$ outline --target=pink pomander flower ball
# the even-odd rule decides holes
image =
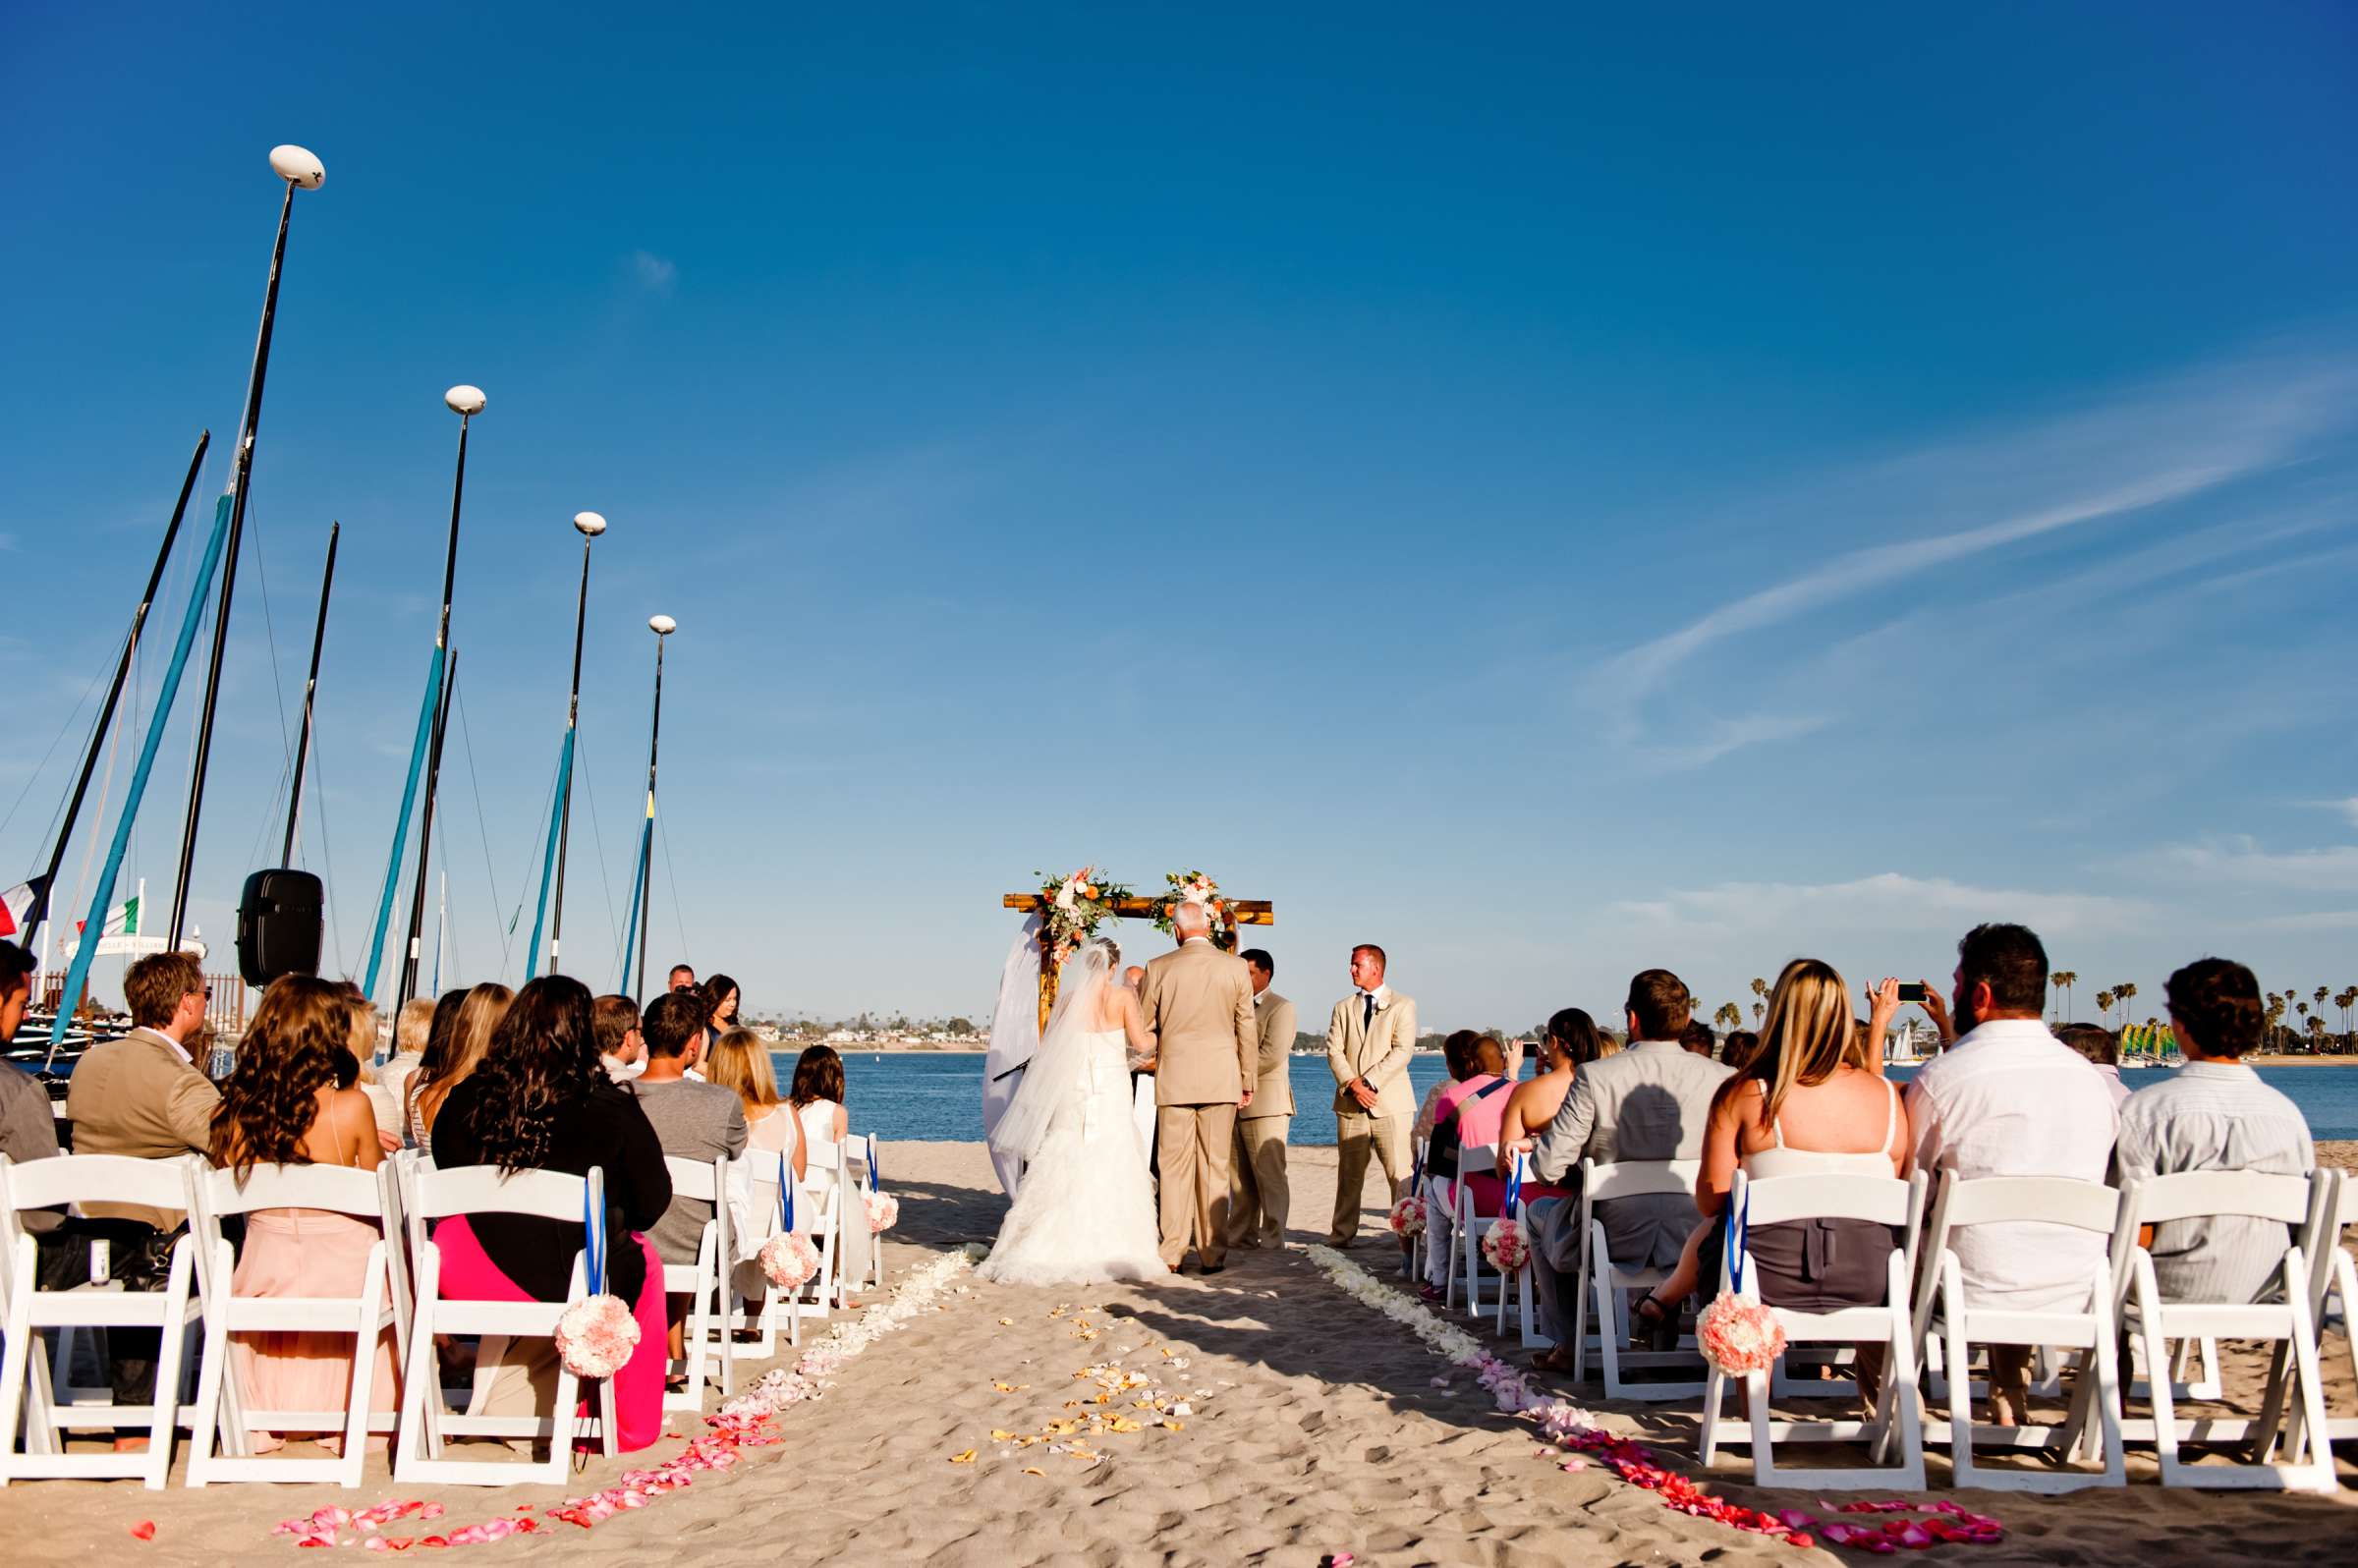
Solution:
[[[819,1258],[814,1246],[802,1233],[789,1232],[770,1238],[760,1249],[757,1258],[762,1272],[772,1285],[789,1290],[798,1288],[814,1275],[819,1265]]]
[[[1733,1376],[1770,1369],[1786,1349],[1786,1333],[1772,1310],[1761,1303],[1747,1301],[1724,1289],[1697,1319],[1697,1341],[1702,1354],[1714,1368]]]
[[[1429,1218],[1426,1202],[1422,1198],[1412,1194],[1399,1200],[1390,1211],[1388,1223],[1392,1232],[1403,1237],[1415,1237],[1423,1234],[1428,1230]]]
[[[1485,1236],[1482,1243],[1483,1256],[1502,1274],[1515,1274],[1525,1266],[1531,1256],[1530,1242],[1519,1219],[1511,1215],[1499,1219]]]
[[[898,1211],[897,1199],[880,1192],[869,1192],[863,1200],[870,1234],[879,1234],[890,1229],[897,1223]]]
[[[628,1362],[641,1337],[641,1329],[628,1304],[613,1294],[597,1294],[569,1306],[556,1323],[553,1339],[563,1365],[579,1378],[608,1379]]]

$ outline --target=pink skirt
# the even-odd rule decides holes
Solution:
[[[380,1236],[374,1224],[339,1213],[306,1208],[255,1209],[249,1215],[247,1239],[231,1281],[232,1294],[243,1297],[356,1298],[363,1293],[369,1252]],[[252,1330],[231,1334],[231,1361],[248,1408],[258,1411],[336,1411],[348,1408],[356,1354],[355,1335],[323,1330]],[[391,1328],[377,1338],[369,1391],[370,1412],[389,1415],[398,1408],[399,1386]],[[283,1446],[279,1435],[255,1428],[253,1450],[264,1454]],[[341,1450],[341,1430],[324,1445]],[[372,1448],[385,1445],[382,1435],[371,1439]]]
[[[627,1241],[641,1249],[646,1262],[646,1283],[632,1310],[642,1334],[631,1358],[613,1376],[619,1446],[625,1452],[646,1448],[663,1434],[662,1401],[668,1355],[662,1264],[650,1242],[633,1233]],[[453,1216],[437,1225],[432,1239],[440,1254],[440,1291],[445,1298],[456,1300],[526,1302],[536,1299],[517,1285],[486,1256],[464,1216]],[[587,1398],[577,1406],[577,1416],[589,1414]]]

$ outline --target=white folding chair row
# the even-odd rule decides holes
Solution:
[[[1598,1204],[1632,1197],[1679,1194],[1692,1199],[1700,1173],[1700,1160],[1596,1162],[1584,1158],[1581,1169],[1579,1235],[1582,1240],[1575,1285],[1573,1378],[1581,1381],[1592,1347],[1601,1362],[1606,1397],[1647,1402],[1692,1399],[1706,1391],[1701,1379],[1635,1383],[1624,1378],[1627,1370],[1700,1365],[1699,1355],[1691,1350],[1630,1352],[1623,1348],[1628,1338],[1627,1296],[1632,1290],[1649,1290],[1668,1279],[1670,1270],[1647,1265],[1625,1267],[1611,1259],[1604,1224],[1596,1211]]]
[[[1926,1439],[1950,1445],[1956,1485],[2046,1493],[2126,1484],[2112,1277],[2136,1231],[2124,1218],[2120,1192],[2104,1184],[2052,1177],[2007,1177],[1962,1180],[1951,1177],[1940,1183],[1927,1229],[1910,1331],[1911,1347],[1940,1346],[1948,1375],[1935,1385],[1934,1397],[1946,1400],[1949,1418],[1945,1428],[1927,1423]],[[1971,1367],[1975,1349],[1992,1345],[2056,1347],[2081,1351],[2093,1372],[2100,1425],[2095,1439],[2099,1472],[1987,1469],[1976,1462],[1977,1450],[2074,1449],[2080,1423],[2003,1427],[1974,1423]],[[2030,1311],[1975,1303],[1965,1294],[1954,1245],[1956,1230],[1975,1225],[2024,1221],[2057,1224],[2108,1238],[2106,1259],[2091,1262],[2086,1290],[2075,1303]],[[1887,1457],[1890,1431],[1879,1440],[1877,1459]]]
[[[839,1273],[841,1283],[838,1296],[874,1287],[882,1282],[881,1246],[868,1224],[864,1200],[874,1166],[876,1141],[873,1134],[849,1136],[839,1144],[841,1195],[838,1204],[839,1234],[846,1239]]]
[[[683,1358],[667,1363],[668,1375],[685,1375],[684,1387],[663,1395],[663,1409],[702,1410],[708,1375],[725,1397],[735,1393],[735,1340],[724,1324],[729,1312],[723,1292],[729,1261],[733,1260],[732,1219],[728,1204],[730,1160],[722,1155],[707,1163],[666,1155],[673,1198],[707,1203],[713,1211],[701,1228],[697,1260],[692,1264],[663,1263],[663,1288],[668,1295],[689,1295],[690,1303],[683,1324]]]
[[[360,1486],[369,1433],[395,1431],[395,1416],[370,1411],[379,1336],[400,1325],[387,1258],[400,1247],[395,1175],[388,1165],[372,1171],[328,1165],[255,1165],[242,1183],[234,1169],[198,1169],[193,1181],[192,1228],[205,1340],[187,1479],[192,1487],[217,1481],[332,1481],[346,1487]],[[367,1253],[359,1294],[351,1297],[263,1297],[233,1294],[234,1255],[221,1220],[264,1208],[303,1208],[336,1213],[373,1223],[381,1233]],[[230,1333],[274,1330],[351,1334],[354,1348],[350,1385],[343,1410],[284,1410],[248,1407],[242,1397],[230,1355]],[[340,1431],[343,1452],[326,1458],[255,1456],[250,1438],[254,1431]]]
[[[529,1481],[560,1485],[568,1482],[575,1434],[596,1435],[608,1457],[619,1451],[612,1380],[598,1383],[598,1415],[577,1417],[579,1379],[559,1362],[549,1417],[446,1412],[434,1369],[436,1333],[550,1339],[566,1307],[589,1296],[586,1253],[576,1252],[564,1302],[491,1302],[441,1298],[441,1256],[427,1226],[457,1216],[517,1215],[585,1223],[590,1247],[604,1246],[603,1173],[594,1167],[586,1178],[541,1170],[508,1174],[489,1166],[444,1170],[417,1161],[404,1174],[415,1293],[408,1364],[419,1372],[405,1382],[394,1473],[398,1481],[427,1480],[493,1485]],[[547,1459],[531,1463],[454,1460],[442,1457],[446,1439],[465,1435],[548,1441]],[[488,1371],[478,1367],[477,1392],[487,1385]]]
[[[19,1478],[138,1478],[151,1490],[165,1487],[178,1428],[184,1363],[200,1305],[194,1289],[195,1249],[186,1235],[173,1242],[165,1286],[156,1292],[126,1291],[115,1285],[80,1284],[66,1291],[38,1290],[36,1242],[19,1218],[24,1211],[98,1203],[173,1210],[189,1208],[193,1176],[203,1167],[193,1155],[162,1161],[106,1155],[74,1155],[17,1164],[0,1155],[0,1239],[7,1247],[4,1345],[0,1345],[0,1484]],[[57,1404],[40,1330],[72,1328],[149,1328],[161,1335],[152,1401],[147,1405]],[[93,1428],[118,1431],[143,1428],[149,1440],[145,1453],[66,1453],[60,1432]]]
[[[2334,1179],[2329,1171],[2305,1177],[2238,1171],[2196,1171],[2148,1178],[2131,1183],[2122,1197],[2130,1229],[2209,1216],[2239,1216],[2282,1223],[2293,1239],[2276,1265],[2274,1299],[2254,1303],[2172,1301],[2162,1298],[2151,1253],[2142,1244],[2131,1249],[2125,1293],[2115,1281],[2124,1328],[2141,1350],[2149,1372],[2151,1420],[2122,1422],[2125,1437],[2155,1443],[2163,1484],[2210,1488],[2272,1488],[2333,1491],[2336,1483],[2324,1415],[2318,1337],[2309,1285]],[[2220,1338],[2256,1339],[2277,1343],[2266,1403],[2257,1422],[2228,1419],[2177,1420],[2171,1377],[2171,1341]],[[2181,1459],[2180,1444],[2250,1441],[2250,1462],[2195,1465]],[[2271,1458],[2288,1394],[2295,1414],[2281,1460]],[[2282,1374],[2289,1360],[2289,1389]]]
[[[2324,1209],[2310,1267],[2312,1321],[2320,1337],[2321,1363],[2330,1316],[2338,1316],[2353,1382],[2358,1385],[2358,1267],[2340,1238],[2358,1225],[2358,1173],[2335,1171],[2324,1173],[2331,1183],[2331,1199]],[[2347,1416],[2327,1415],[2327,1443],[2358,1440],[2358,1410]],[[2288,1444],[2300,1441],[2299,1415],[2296,1408],[2287,1439]]]
[[[1765,1371],[1747,1373],[1748,1419],[1724,1422],[1720,1417],[1726,1375],[1713,1367],[1707,1376],[1702,1412],[1700,1457],[1708,1468],[1721,1444],[1751,1446],[1756,1485],[1839,1489],[1885,1485],[1920,1491],[1925,1485],[1922,1422],[1909,1307],[1908,1282],[1923,1216],[1925,1181],[1921,1174],[1906,1180],[1838,1174],[1794,1175],[1754,1182],[1738,1170],[1729,1195],[1730,1213],[1743,1216],[1746,1229],[1812,1219],[1848,1219],[1888,1226],[1900,1236],[1887,1261],[1884,1300],[1879,1304],[1818,1313],[1771,1308],[1791,1344],[1833,1343],[1886,1347],[1883,1383],[1872,1421],[1779,1422],[1772,1413],[1770,1378]],[[1776,1463],[1776,1442],[1864,1442],[1881,1451],[1884,1431],[1895,1429],[1900,1446],[1900,1463],[1844,1469],[1793,1469]],[[1759,1302],[1758,1274],[1746,1265],[1728,1283],[1741,1300]]]
[[[806,1147],[806,1175],[799,1182],[793,1177],[789,1156],[763,1153],[747,1157],[756,1161],[752,1185],[757,1211],[765,1215],[761,1231],[741,1241],[738,1253],[747,1260],[732,1270],[726,1330],[731,1333],[748,1330],[756,1336],[738,1349],[751,1361],[773,1356],[782,1328],[787,1345],[800,1346],[803,1318],[825,1319],[837,1288],[841,1257],[840,1230],[842,1183],[831,1178],[813,1186],[813,1180],[823,1172],[840,1172],[840,1145],[812,1143]],[[819,1260],[817,1271],[802,1286],[789,1292],[770,1283],[755,1260],[761,1246],[784,1228],[780,1200],[781,1182],[794,1182],[793,1228],[811,1241]]]

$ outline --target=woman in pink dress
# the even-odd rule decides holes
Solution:
[[[1505,1076],[1506,1062],[1503,1046],[1494,1038],[1460,1030],[1443,1044],[1453,1080],[1440,1086],[1433,1098],[1432,1129],[1428,1147],[1428,1212],[1425,1297],[1439,1299],[1448,1250],[1453,1244],[1458,1186],[1462,1183],[1472,1196],[1478,1216],[1495,1215],[1502,1188],[1486,1164],[1478,1168],[1460,1159],[1460,1150],[1496,1144],[1511,1083]]]
[[[348,1060],[357,1003],[344,985],[306,977],[288,977],[271,983],[242,1042],[212,1124],[210,1155],[217,1166],[235,1168],[242,1182],[257,1164],[329,1164],[373,1171],[382,1159],[374,1113],[365,1092],[355,1085],[338,1089],[339,1070]],[[234,1295],[263,1297],[356,1297],[363,1293],[370,1249],[381,1237],[376,1225],[344,1214],[308,1208],[261,1208],[248,1215],[247,1237],[230,1284]],[[352,1334],[309,1330],[265,1330],[233,1333],[230,1355],[247,1409],[257,1411],[340,1411],[349,1401],[356,1346]],[[378,1337],[368,1397],[371,1412],[389,1415],[398,1408],[399,1390],[391,1331]],[[285,1433],[255,1429],[253,1447],[263,1454],[283,1446]],[[341,1450],[340,1434],[319,1439],[332,1451]]]

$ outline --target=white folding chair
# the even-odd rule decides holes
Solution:
[[[388,1227],[394,1172],[313,1164],[255,1166],[242,1184],[233,1168],[204,1171],[196,1177],[192,1221],[205,1336],[186,1483],[200,1487],[214,1481],[331,1481],[348,1488],[360,1485],[370,1431],[393,1432],[396,1415],[371,1416],[378,1336],[397,1325],[388,1280],[388,1246],[399,1248],[398,1230]],[[279,1207],[324,1210],[374,1222],[386,1233],[368,1251],[360,1291],[352,1297],[246,1297],[232,1292],[234,1255],[221,1223],[225,1217]],[[256,1409],[242,1398],[230,1356],[230,1333],[271,1330],[329,1332],[354,1336],[353,1372],[344,1410]],[[344,1452],[324,1458],[253,1455],[250,1434],[253,1431],[340,1431]]]
[[[2111,1238],[2115,1258],[2133,1242],[2134,1228],[2123,1226],[2121,1193],[2104,1184],[2054,1177],[2002,1177],[1963,1180],[1950,1176],[1941,1182],[1925,1235],[1923,1269],[1913,1313],[1911,1344],[1942,1344],[1949,1375],[1937,1397],[1946,1398],[1948,1426],[1928,1428],[1927,1440],[1950,1444],[1955,1485],[2043,1493],[2126,1484],[2110,1261],[2091,1261],[2087,1294],[2079,1304],[2030,1311],[1975,1303],[1964,1291],[1960,1264],[1952,1246],[1954,1230],[1979,1224],[2033,1221],[2063,1225]],[[2006,1428],[1974,1424],[1971,1362],[1974,1347],[1993,1344],[2066,1348],[2083,1352],[2082,1377],[2093,1376],[2099,1425],[2094,1456],[2102,1461],[2101,1472],[1987,1469],[1975,1462],[1978,1449],[2072,1451],[2078,1422]],[[1879,1460],[1887,1453],[1888,1433],[1879,1445]]]
[[[789,1310],[789,1344],[799,1346],[802,1321],[828,1319],[845,1292],[846,1246],[845,1235],[847,1202],[856,1204],[857,1194],[850,1189],[842,1144],[813,1141],[806,1145],[806,1173],[797,1189],[796,1227],[809,1237],[819,1255],[820,1266],[810,1281],[784,1299]]]
[[[1598,1204],[1623,1198],[1679,1194],[1692,1198],[1700,1174],[1701,1160],[1595,1162],[1584,1158],[1581,1168],[1580,1219],[1581,1255],[1575,1284],[1573,1380],[1582,1380],[1592,1343],[1601,1363],[1606,1393],[1609,1398],[1648,1402],[1693,1399],[1706,1390],[1702,1379],[1636,1382],[1624,1380],[1628,1370],[1696,1366],[1700,1357],[1692,1350],[1631,1352],[1624,1348],[1629,1335],[1627,1297],[1632,1290],[1649,1290],[1667,1279],[1671,1270],[1648,1265],[1625,1267],[1611,1259],[1603,1220],[1596,1213]]]
[[[2340,1243],[2344,1232],[2358,1226],[2358,1176],[2346,1171],[2320,1172],[2331,1183],[2330,1199],[2323,1211],[2310,1267],[2313,1322],[2319,1335],[2322,1364],[2325,1336],[2330,1317],[2338,1316],[2354,1383],[2358,1383],[2358,1265],[2354,1265],[2351,1252]],[[2328,1413],[2327,1442],[2358,1440],[2358,1414],[2335,1416]],[[2287,1443],[2300,1441],[2297,1411]]]
[[[192,1289],[194,1251],[186,1235],[175,1240],[163,1291],[127,1291],[112,1283],[53,1292],[38,1290],[36,1243],[18,1217],[26,1210],[96,1203],[185,1211],[190,1206],[192,1176],[202,1167],[194,1155],[162,1161],[109,1155],[70,1155],[17,1164],[0,1155],[0,1239],[7,1243],[7,1292],[4,1345],[0,1345],[0,1481],[40,1478],[139,1478],[149,1490],[165,1487],[178,1428],[184,1361],[198,1307]],[[72,1328],[153,1328],[161,1335],[151,1403],[140,1407],[82,1401],[62,1408],[53,1400],[45,1349],[36,1343],[39,1330]],[[149,1444],[145,1453],[66,1452],[59,1435],[64,1430],[144,1428]]]
[[[1817,1313],[1771,1308],[1791,1343],[1881,1344],[1888,1347],[1882,1387],[1873,1421],[1778,1421],[1772,1413],[1770,1378],[1765,1371],[1747,1373],[1748,1418],[1739,1422],[1720,1419],[1726,1375],[1713,1367],[1708,1374],[1702,1412],[1700,1460],[1710,1467],[1722,1443],[1751,1447],[1756,1485],[1847,1489],[1890,1484],[1909,1491],[1924,1489],[1923,1429],[1909,1314],[1908,1279],[1922,1220],[1925,1180],[1921,1173],[1908,1180],[1829,1173],[1788,1176],[1753,1182],[1739,1169],[1729,1195],[1730,1213],[1742,1217],[1746,1229],[1818,1218],[1859,1220],[1889,1227],[1901,1235],[1887,1261],[1885,1299],[1881,1304]],[[1844,1469],[1793,1469],[1776,1463],[1776,1442],[1863,1442],[1881,1451],[1883,1432],[1895,1425],[1901,1451],[1900,1463]],[[1758,1276],[1747,1263],[1728,1283],[1741,1300],[1759,1302]]]
[[[564,1484],[569,1479],[574,1434],[595,1432],[609,1457],[619,1452],[612,1381],[599,1382],[597,1417],[577,1417],[578,1378],[558,1365],[552,1412],[546,1418],[449,1413],[443,1406],[432,1342],[437,1333],[550,1339],[566,1307],[589,1296],[587,1259],[577,1251],[565,1302],[486,1302],[442,1297],[440,1249],[427,1232],[429,1223],[463,1215],[503,1214],[587,1222],[592,1244],[603,1245],[603,1170],[593,1168],[587,1177],[530,1170],[510,1176],[490,1165],[446,1170],[421,1163],[411,1173],[409,1211],[417,1291],[407,1365],[417,1371],[405,1380],[395,1478],[497,1485],[525,1482]],[[545,1438],[550,1446],[545,1461],[524,1463],[445,1459],[441,1452],[448,1437]],[[490,1370],[478,1368],[478,1385]]]
[[[2292,1239],[2275,1270],[2278,1300],[2257,1303],[2166,1301],[2162,1295],[2152,1255],[2143,1245],[2133,1248],[2123,1317],[2125,1329],[2142,1351],[2149,1374],[2151,1419],[2122,1423],[2126,1437],[2156,1445],[2163,1484],[2202,1488],[2268,1488],[2332,1491],[2337,1484],[2325,1424],[2317,1331],[2311,1309],[2309,1259],[2320,1235],[2331,1181],[2327,1173],[2307,1177],[2237,1171],[2194,1171],[2147,1178],[2131,1183],[2123,1203],[2134,1228],[2209,1216],[2241,1216],[2283,1223]],[[2295,1419],[2283,1461],[2271,1459],[2283,1387],[2274,1377],[2261,1419],[2176,1419],[2173,1382],[2162,1370],[2172,1366],[2170,1341],[2221,1337],[2274,1341],[2289,1351]],[[2180,1443],[2230,1443],[2248,1439],[2253,1455],[2250,1463],[2191,1464],[2180,1458]],[[2305,1447],[2306,1461],[2290,1457]]]
[[[1462,1146],[1459,1152],[1459,1177],[1444,1178],[1451,1193],[1451,1233],[1444,1284],[1444,1307],[1454,1306],[1458,1273],[1462,1266],[1469,1316],[1478,1318],[1483,1313],[1480,1274],[1484,1265],[1475,1232],[1479,1226],[1487,1235],[1488,1224],[1498,1216],[1480,1213],[1470,1183],[1462,1175],[1467,1172],[1486,1172],[1495,1169],[1496,1145]]]
[[[865,1207],[865,1195],[871,1190],[870,1183],[874,1166],[874,1139],[872,1135],[851,1135],[837,1146],[841,1156],[838,1227],[844,1242],[840,1270],[843,1292],[870,1289],[882,1282],[881,1242],[870,1229]]]
[[[726,1326],[727,1308],[723,1293],[725,1269],[722,1260],[731,1258],[731,1216],[727,1200],[730,1161],[724,1155],[705,1163],[666,1155],[674,1201],[685,1199],[708,1203],[713,1212],[701,1229],[697,1260],[689,1264],[663,1263],[665,1293],[692,1298],[683,1325],[683,1359],[668,1365],[669,1373],[686,1375],[684,1388],[664,1394],[664,1409],[702,1410],[707,1375],[716,1381],[724,1397],[733,1394],[735,1377],[733,1338]],[[709,1369],[717,1355],[717,1372]]]

